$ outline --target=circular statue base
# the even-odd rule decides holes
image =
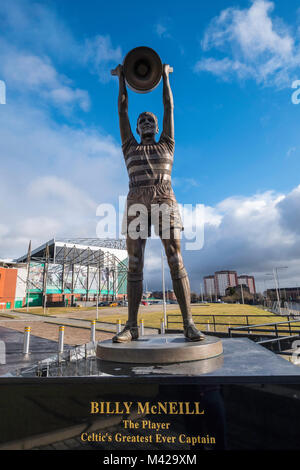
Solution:
[[[211,336],[206,336],[204,340],[196,342],[189,341],[182,335],[177,335],[172,334],[168,335],[156,335],[142,336],[137,340],[126,343],[114,343],[110,340],[106,340],[98,343],[96,353],[97,358],[106,361],[122,363],[147,364],[166,364],[186,362],[204,360],[218,356],[223,353],[222,341],[218,338]]]

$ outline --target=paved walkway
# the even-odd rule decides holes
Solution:
[[[52,353],[57,351],[58,331],[58,326],[62,325],[66,327],[64,337],[66,347],[84,344],[90,341],[91,320],[38,315],[16,312],[12,312],[12,317],[0,317],[0,339],[5,345],[5,363],[0,363],[0,376],[19,367],[24,367],[48,356]],[[96,321],[96,341],[100,341],[111,338],[116,332],[116,324],[100,321]],[[30,356],[25,358],[22,353],[23,348],[24,330],[25,326],[31,326],[30,347]],[[144,335],[158,334],[158,329],[144,327]]]
[[[31,335],[46,339],[57,342],[59,335],[59,324],[53,323],[47,323],[44,321],[37,320],[33,321],[27,320],[26,321],[22,320],[16,320],[0,321],[0,327],[8,328],[13,331],[17,331],[21,333],[23,338],[25,325],[31,327]],[[65,344],[75,346],[84,344],[90,341],[90,328],[84,327],[75,327],[65,324],[64,339]],[[97,329],[96,334],[96,341],[101,341],[106,339],[110,339],[114,334],[106,331]],[[0,340],[4,340],[3,339],[0,333]]]
[[[92,323],[88,320],[84,320],[65,318],[56,317],[49,319],[45,320],[46,323],[54,323],[56,324],[70,326],[90,329]],[[96,330],[103,330],[112,333],[116,333],[116,324],[112,323],[104,322],[100,321],[96,321]],[[144,333],[148,335],[149,334],[157,334],[159,329],[144,327]]]
[[[28,321],[32,322],[37,321],[42,321],[45,323],[49,323],[73,327],[91,329],[91,320],[80,319],[61,317],[37,315],[33,315],[25,313],[13,312],[13,315],[18,316],[12,321]],[[96,330],[100,330],[111,333],[116,333],[116,324],[99,320],[100,321],[96,321]],[[144,333],[148,335],[149,334],[158,334],[158,329],[152,328],[144,327]],[[1,325],[1,318],[0,323]]]
[[[23,355],[23,340],[24,336],[22,332],[0,326],[0,335],[1,341],[3,341],[5,345],[4,353],[0,365],[0,376],[20,368],[28,367],[38,361],[46,358],[57,352],[57,342],[31,335],[30,342],[30,355],[26,356]]]

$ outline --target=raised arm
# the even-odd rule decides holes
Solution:
[[[121,138],[123,144],[132,136],[132,132],[128,115],[128,97],[122,65],[118,65],[115,71],[118,76],[119,80],[119,89],[118,104],[119,122]]]
[[[174,107],[173,96],[170,85],[169,80],[169,65],[165,64],[163,66],[163,99],[164,109],[163,128],[163,132],[174,140],[174,118],[173,111]]]

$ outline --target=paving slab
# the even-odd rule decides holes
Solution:
[[[30,349],[31,353],[27,356],[23,356],[23,342],[24,334],[9,328],[0,327],[0,340],[4,342],[5,346],[5,364],[0,364],[0,376],[6,374],[19,368],[28,367],[38,361],[46,358],[57,351],[57,342],[31,335],[30,340]]]

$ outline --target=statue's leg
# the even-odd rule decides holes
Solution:
[[[179,237],[175,237],[174,233],[174,229],[170,229],[170,238],[166,239],[162,238],[162,240],[170,269],[174,292],[181,310],[183,320],[184,332],[186,338],[192,341],[200,341],[206,337],[201,332],[197,330],[192,317],[190,305],[190,286],[188,276],[183,263],[181,252],[180,241]]]
[[[139,306],[142,298],[143,286],[143,276],[144,254],[146,239],[139,238],[134,240],[128,236],[126,241],[129,260],[127,278],[127,289],[128,311],[128,319],[124,329],[113,338],[113,342],[128,342],[138,338],[138,328],[137,319]]]

